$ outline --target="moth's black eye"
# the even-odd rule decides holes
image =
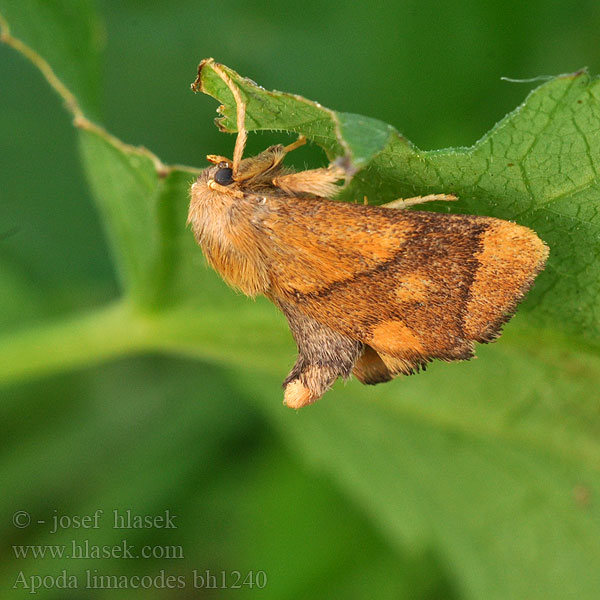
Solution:
[[[225,167],[226,168],[221,168],[215,173],[214,178],[215,182],[223,186],[227,186],[233,183],[232,173],[233,175],[232,168]]]

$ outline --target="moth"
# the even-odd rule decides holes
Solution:
[[[284,313],[297,345],[298,357],[284,384],[284,405],[300,408],[318,400],[340,376],[346,380],[352,373],[362,384],[377,384],[422,370],[431,360],[455,361],[473,358],[475,342],[484,343],[495,340],[545,264],[549,248],[531,229],[491,217],[406,210],[412,206],[433,200],[457,200],[453,195],[438,194],[401,200],[381,206],[346,203],[332,199],[340,189],[337,183],[349,177],[348,169],[339,161],[326,167],[297,172],[283,165],[285,155],[306,141],[301,137],[295,144],[271,146],[255,157],[242,158],[247,136],[245,125],[245,104],[237,86],[221,66],[211,61],[211,66],[231,90],[237,105],[237,137],[232,160],[222,156],[208,155],[211,163],[192,184],[188,220],[210,266],[229,284],[249,296],[265,295]]]

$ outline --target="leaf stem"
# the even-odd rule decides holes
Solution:
[[[127,302],[120,301],[106,307],[48,324],[41,324],[26,330],[3,335],[0,339],[0,382],[7,383],[19,380],[30,376],[39,376],[99,363],[105,360],[138,352],[150,345],[151,329]]]
[[[123,142],[111,134],[103,127],[87,118],[74,95],[56,74],[51,65],[34,50],[20,39],[12,36],[9,25],[5,18],[0,13],[0,42],[6,44],[19,52],[38,68],[50,85],[64,101],[66,107],[73,116],[73,124],[80,129],[91,131],[102,137],[125,154],[138,154],[149,158],[152,162],[159,177],[166,177],[171,171],[176,170],[188,171],[194,173],[199,173],[202,169],[180,165],[168,165],[163,163],[158,156],[143,146],[134,146]]]

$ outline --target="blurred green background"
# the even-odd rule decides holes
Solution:
[[[320,402],[334,404],[339,423],[349,420],[360,435],[352,437],[320,425],[317,406],[309,417],[282,408],[279,385],[293,361],[294,348],[282,318],[261,301],[257,305],[279,329],[285,353],[277,353],[278,376],[265,379],[250,366],[149,354],[5,384],[0,388],[2,515],[2,597],[25,597],[26,590],[13,588],[20,570],[27,575],[91,570],[115,574],[178,574],[264,571],[269,579],[265,589],[101,590],[40,590],[40,596],[55,598],[372,598],[443,599],[487,597],[516,598],[539,573],[562,578],[546,560],[536,523],[549,532],[564,505],[588,508],[591,477],[565,463],[542,472],[533,460],[524,469],[514,447],[502,458],[503,480],[486,465],[503,452],[476,430],[470,443],[439,420],[445,437],[434,436],[409,409],[392,437],[399,445],[377,445],[379,426],[368,407],[383,402],[382,421],[407,388],[433,399],[463,381],[452,369],[468,378],[490,377],[485,365],[501,364],[493,379],[465,391],[450,413],[493,402],[525,384],[532,392],[513,406],[502,425],[509,431],[553,387],[554,362],[532,378],[527,372],[527,354],[508,356],[501,343],[481,350],[480,364],[439,366],[436,373],[364,391],[356,382],[340,386]],[[359,113],[390,122],[421,149],[471,145],[524,99],[533,84],[501,82],[501,77],[522,78],[571,72],[587,65],[593,74],[600,71],[600,7],[597,2],[533,1],[349,2],[172,2],[122,0],[98,2],[94,36],[100,50],[97,63],[90,64],[84,103],[91,115],[124,142],[148,147],[165,162],[203,167],[206,153],[230,155],[234,140],[213,127],[216,103],[189,90],[199,60],[210,55],[266,87],[300,94],[337,110]],[[76,133],[61,102],[32,64],[8,47],[0,47],[2,174],[0,189],[0,327],[5,335],[106,304],[120,293],[101,225],[80,164]],[[69,543],[73,539],[113,545],[125,538],[132,544],[182,547],[183,559],[79,561],[15,558],[11,545]],[[115,531],[108,525],[112,509],[143,514],[175,514],[178,529]],[[538,570],[506,575],[507,581],[523,580],[523,588],[502,585],[504,564],[494,565],[495,550],[510,538]],[[90,515],[99,508],[107,515],[100,530],[49,533],[53,515]],[[523,479],[556,480],[564,474],[572,486],[547,504],[544,494],[522,488]],[[381,455],[379,476],[390,488],[375,489],[361,482],[364,473],[354,463],[377,452]],[[576,562],[580,522],[563,538],[557,521],[556,545]],[[251,134],[247,150],[252,154],[281,137]],[[322,164],[324,155],[309,147],[294,157],[301,164]],[[15,510],[28,510],[35,523],[21,530],[10,523]],[[572,360],[574,375],[596,373],[597,364]],[[498,512],[489,511],[489,497],[477,495],[488,486],[498,492]],[[448,482],[437,488],[428,454],[432,465],[447,472]],[[598,420],[597,409],[587,415],[574,408],[573,422]],[[417,481],[419,502],[398,499]],[[236,295],[204,272],[222,298]],[[593,583],[583,582],[577,598],[593,597]],[[387,464],[386,454],[407,464],[405,472]],[[454,505],[455,487],[473,490]],[[485,519],[503,519],[500,536]],[[561,383],[584,399],[590,392]],[[596,555],[583,568],[597,571]],[[570,559],[556,559],[568,574]],[[252,302],[234,297],[234,308]],[[598,527],[598,513],[584,514]],[[227,331],[226,319],[213,326]],[[490,398],[476,399],[485,388]]]

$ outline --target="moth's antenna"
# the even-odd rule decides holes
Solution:
[[[234,150],[232,168],[234,180],[236,176],[243,154],[247,139],[247,131],[245,127],[245,123],[246,105],[242,97],[239,89],[219,64],[215,63],[212,65],[214,70],[225,83],[233,95],[236,105],[236,117],[238,133]]]

